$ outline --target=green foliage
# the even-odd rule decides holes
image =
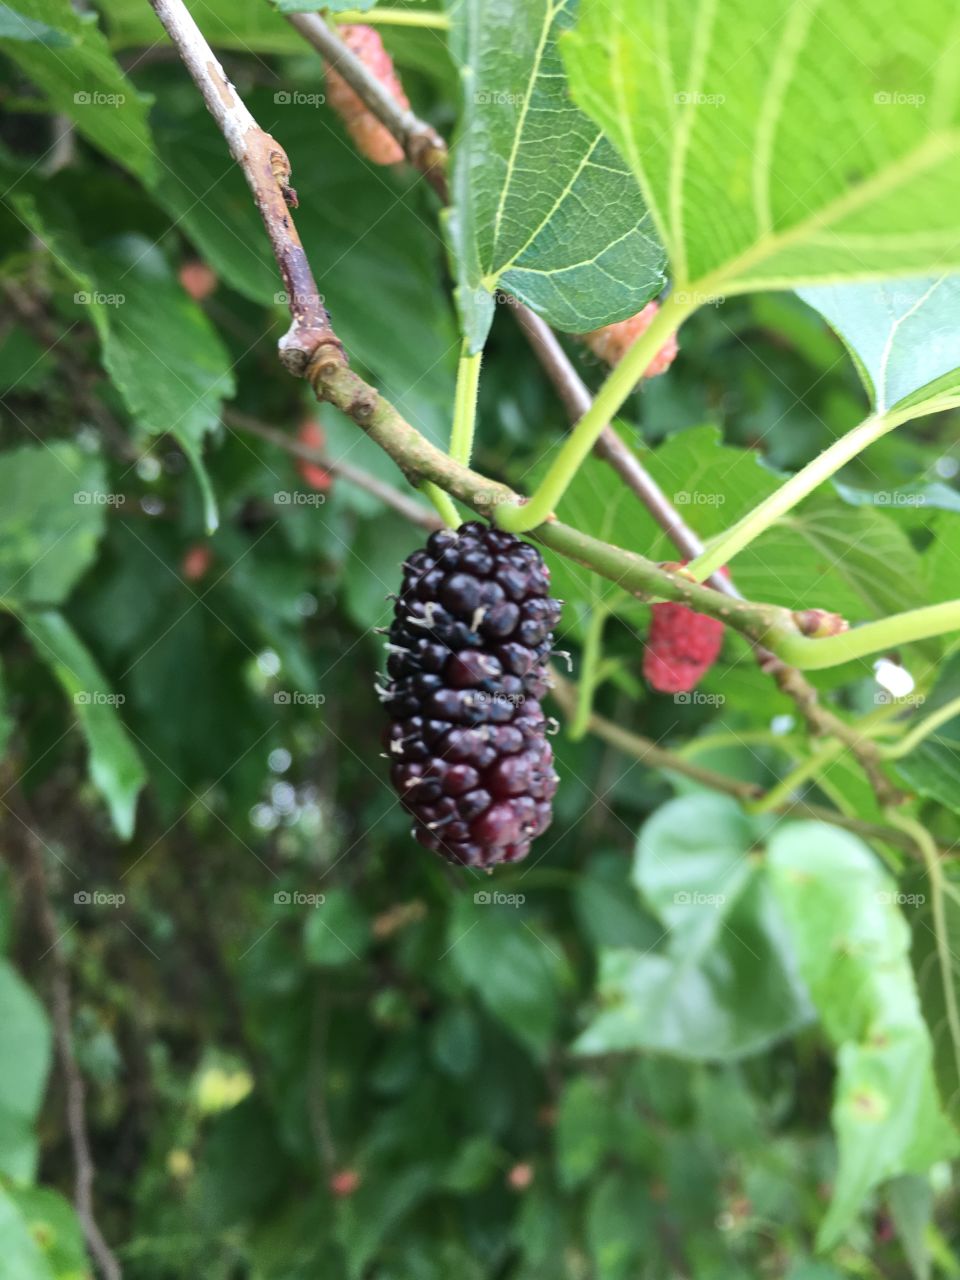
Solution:
[[[0,8],[0,43],[10,79],[0,113],[0,394],[0,943],[0,1273],[19,1280],[84,1280],[94,1272],[70,1198],[77,1170],[49,1017],[69,979],[72,1051],[85,1088],[96,1219],[129,1280],[665,1280],[837,1280],[951,1276],[960,1272],[957,1202],[960,715],[924,733],[924,720],[960,698],[953,634],[827,670],[804,694],[875,748],[879,770],[905,794],[894,807],[878,796],[856,752],[811,728],[732,624],[713,668],[689,694],[656,694],[641,676],[650,604],[570,558],[549,556],[555,592],[567,602],[556,643],[612,733],[552,736],[561,781],[554,823],[526,862],[485,878],[442,864],[416,845],[387,779],[374,681],[401,562],[426,536],[381,496],[384,483],[421,500],[375,441],[281,370],[275,344],[290,322],[281,282],[246,182],[148,4],[106,0],[79,16],[64,0],[18,0]],[[291,213],[350,363],[435,444],[448,440],[461,326],[483,357],[474,467],[531,494],[569,428],[562,405],[519,336],[507,292],[571,335],[634,313],[668,283],[691,309],[672,368],[625,397],[613,427],[708,547],[874,409],[916,413],[741,548],[729,567],[748,600],[841,612],[853,626],[956,596],[960,535],[956,398],[956,108],[948,5],[702,4],[458,0],[435,27],[379,25],[416,112],[454,142],[445,228],[431,187],[410,166],[369,166],[324,100],[321,64],[282,14],[312,7],[284,0],[209,0],[189,7],[252,113],[290,155],[299,204]],[[659,524],[601,457],[587,456],[563,498],[562,520],[657,562],[683,558]],[[280,445],[310,421],[332,473],[319,480]],[[573,337],[560,342],[591,391],[608,373]],[[656,770],[631,753],[631,733],[673,754]]]
[[[452,5],[451,50],[460,67],[463,100],[459,139],[454,150],[452,182],[456,209],[449,226],[457,271],[459,309],[471,352],[482,348],[491,323],[497,288],[506,289],[564,331],[588,331],[636,313],[663,285],[663,253],[635,183],[603,133],[570,102],[557,46],[559,35],[571,25],[574,9],[569,0],[538,0],[518,7],[507,0],[458,0]]]
[[[633,169],[668,254],[676,285],[718,295],[848,278],[942,271],[959,263],[948,210],[960,190],[960,171],[953,139],[959,108],[944,73],[949,55],[941,39],[944,10],[940,0],[921,0],[911,14],[911,43],[900,40],[899,10],[892,0],[880,5],[858,0],[831,17],[795,0],[778,0],[761,8],[745,0],[727,0],[704,11],[672,8],[660,0],[638,14],[629,1],[584,0],[577,29],[562,40],[575,99],[608,134]],[[825,84],[842,86],[842,93],[824,91]],[[868,133],[876,145],[860,146]]]

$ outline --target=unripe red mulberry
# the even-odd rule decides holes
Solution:
[[[548,827],[557,781],[540,701],[548,686],[547,662],[561,605],[549,596],[549,573],[537,549],[508,533],[471,521],[456,531],[440,530],[407,560],[388,643],[388,684],[382,695],[392,720],[386,735],[393,785],[415,821],[413,834],[420,843],[455,863],[484,868],[525,858],[533,839]]]
[[[724,624],[719,620],[697,612],[678,602],[660,602],[652,606],[650,626],[643,661],[643,674],[655,690],[665,693],[688,692],[695,687],[717,659],[722,645]]]
[[[303,458],[298,458],[296,464],[299,473],[304,481],[310,488],[322,492],[330,490],[332,483],[331,473],[324,467]],[[298,433],[298,441],[305,446],[319,451],[324,449],[326,442],[325,432],[321,424],[314,419],[307,419],[300,427]]]
[[[375,164],[386,165],[398,163],[404,159],[403,149],[393,136],[373,114],[355,91],[335,68],[326,64],[326,90],[328,102],[341,117],[359,152]],[[337,32],[347,46],[382,84],[401,107],[408,108],[409,102],[394,69],[392,59],[384,47],[379,32],[367,25],[342,25]]]
[[[659,304],[652,300],[637,314],[622,321],[605,326],[583,336],[583,340],[593,353],[612,367],[619,363],[625,353],[648,327],[659,309]],[[665,342],[644,373],[644,377],[649,378],[665,372],[677,354],[678,348],[676,334],[672,334]]]

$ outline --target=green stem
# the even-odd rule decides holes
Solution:
[[[786,631],[779,631],[770,636],[770,647],[786,662],[803,670],[817,670],[840,665],[845,662],[960,629],[960,599],[898,614],[859,626],[834,636],[817,639]]]
[[[780,806],[789,802],[797,790],[812,777],[818,774],[846,750],[846,744],[837,740],[831,740],[822,746],[783,778],[759,800],[746,806],[749,812],[757,814],[775,811]]]
[[[383,8],[377,8],[368,12],[357,11],[345,11],[328,16],[338,25],[346,24],[391,25],[424,28],[436,30],[449,30],[451,25],[450,18],[447,14],[431,11]]]
[[[702,554],[688,564],[687,570],[701,582],[724,565],[832,475],[871,444],[906,419],[897,415],[872,415],[835,442],[723,534],[719,535]]]
[[[944,1002],[955,1064],[960,1071],[960,1015],[953,978],[953,956],[950,944],[944,902],[944,877],[938,849],[930,833],[917,820],[894,809],[889,809],[885,815],[889,821],[911,836],[924,861],[931,890],[931,910],[933,918],[935,940],[943,990]]]
[[[420,487],[432,503],[440,516],[450,528],[457,529],[462,522],[452,501],[448,494],[431,481],[424,481]]]
[[[696,306],[685,293],[673,291],[664,301],[649,327],[630,347],[602,385],[591,407],[581,418],[566,439],[535,493],[526,503],[501,506],[496,513],[496,524],[513,533],[526,532],[548,519],[593,448],[604,428],[614,417],[633,390],[658,351]]]
[[[942,725],[960,714],[960,696],[951,700],[936,711],[932,713],[895,743],[880,747],[882,755],[888,759],[899,759],[911,752]]]
[[[580,741],[588,731],[594,696],[599,683],[603,630],[609,611],[599,603],[593,610],[586,632],[582,653],[580,679],[578,684],[576,709],[568,731],[571,740]]]
[[[471,355],[464,339],[458,366],[449,454],[452,458],[465,466],[469,466],[472,454],[482,351]]]

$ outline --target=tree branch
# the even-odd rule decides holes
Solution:
[[[204,102],[224,136],[232,154],[244,173],[265,227],[286,290],[292,325],[280,343],[280,359],[293,374],[301,375],[308,361],[320,352],[330,365],[346,363],[341,343],[333,331],[289,210],[297,206],[296,192],[290,184],[291,166],[284,150],[271,136],[261,129],[240,98],[182,0],[151,0],[152,6],[204,98]]]
[[[748,804],[762,803],[766,793],[759,785],[733,778],[696,764],[660,746],[652,741],[596,714],[591,714],[587,721],[587,729],[609,744],[652,767],[677,773]],[[887,826],[847,816],[837,811],[799,799],[774,804],[769,811],[781,814],[797,814],[843,828],[869,839],[876,839],[917,856],[916,843],[907,833],[893,826]],[[575,686],[553,671],[553,696],[568,716],[575,715],[577,697]]]
[[[95,1170],[87,1130],[85,1104],[85,1084],[74,1054],[69,966],[62,943],[62,932],[51,907],[42,844],[28,819],[13,811],[18,823],[18,844],[22,843],[25,874],[32,888],[32,902],[36,915],[38,935],[52,961],[51,990],[51,1015],[57,1060],[65,1091],[65,1114],[74,1167],[74,1207],[87,1244],[104,1280],[122,1280],[122,1272],[118,1261],[103,1235],[96,1219],[93,1192]]]
[[[448,159],[445,141],[427,124],[400,107],[366,67],[322,19],[309,15],[290,15],[291,24],[343,75],[355,92],[404,149],[409,161],[428,175],[444,204],[450,200],[445,176]],[[820,704],[816,688],[763,645],[753,645],[758,664],[796,704],[813,734],[834,736],[847,745],[863,769],[882,807],[899,802],[901,794],[888,779],[876,746]],[[601,432],[593,451],[608,462],[647,509],[686,561],[703,555],[704,544],[609,422]],[[592,409],[593,398],[550,326],[527,306],[512,298],[509,303],[527,340],[565,407],[572,426]],[[709,586],[736,599],[742,598],[732,578],[715,571],[706,581]],[[421,139],[429,139],[429,149],[424,148]]]
[[[447,149],[443,140],[429,124],[421,120],[410,109],[401,107],[375,76],[371,75],[338,35],[318,14],[287,14],[288,21],[322,56],[327,63],[337,71],[400,144],[412,165],[423,173],[445,203],[448,198],[446,179]]]
[[[444,522],[438,515],[400,490],[363,469],[343,460],[330,460],[323,451],[304,444],[286,433],[236,410],[225,409],[222,414],[224,422],[232,428],[254,435],[303,460],[320,466],[350,483],[370,493],[412,523],[430,531],[444,527]]]

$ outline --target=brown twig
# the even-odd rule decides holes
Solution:
[[[293,374],[301,375],[309,361],[320,356],[331,366],[345,362],[341,343],[333,331],[289,209],[297,207],[297,195],[290,182],[292,169],[284,149],[268,134],[261,129],[240,98],[182,0],[150,0],[155,11],[191,75],[244,174],[265,227],[282,278],[291,315],[291,327],[280,343],[280,359]]]
[[[312,15],[288,15],[288,20],[348,82],[365,104],[402,146],[410,162],[428,176],[445,204],[449,198],[446,174],[448,159],[446,144],[431,126],[400,106],[322,18]],[[901,802],[903,795],[888,778],[876,746],[820,704],[817,689],[794,668],[789,666],[763,645],[753,644],[756,661],[795,704],[815,736],[835,736],[846,744],[861,766],[882,807]],[[610,424],[606,425],[593,451],[611,466],[664,530],[684,559],[693,559],[704,551],[703,542]],[[514,298],[509,301],[521,329],[565,407],[572,426],[592,407],[592,397],[550,326],[532,310]],[[707,580],[709,586],[733,598],[742,599],[733,579],[717,572]]]
[[[415,525],[431,531],[444,527],[444,523],[437,513],[411,498],[400,490],[363,469],[343,460],[330,460],[323,451],[305,444],[284,432],[236,410],[225,409],[221,417],[228,426],[256,436],[305,461],[318,465],[371,494]]]
[[[96,1220],[93,1193],[95,1170],[87,1130],[85,1104],[85,1084],[74,1054],[72,1028],[72,1009],[69,966],[62,943],[62,933],[50,902],[42,843],[30,823],[18,814],[26,877],[32,890],[32,903],[36,916],[38,933],[52,964],[51,985],[51,1015],[57,1061],[64,1084],[66,1120],[74,1166],[74,1207],[91,1254],[105,1280],[123,1280],[120,1264],[105,1239]]]
[[[421,120],[410,110],[401,106],[353,53],[336,33],[318,14],[286,14],[289,22],[321,55],[328,64],[336,70],[398,142],[412,165],[424,174],[445,204],[448,198],[446,178],[447,148],[445,142],[429,124]]]

